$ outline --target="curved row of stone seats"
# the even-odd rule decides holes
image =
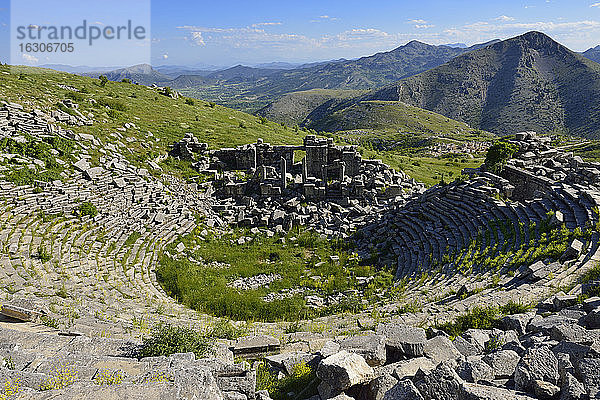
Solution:
[[[407,204],[404,208],[393,213],[393,218],[382,216],[363,229],[366,237],[370,237],[369,233],[379,229],[370,244],[381,252],[391,247],[397,258],[397,277],[414,276],[424,272],[429,272],[436,259],[440,263],[444,254],[458,254],[470,245],[472,241],[478,237],[483,238],[481,247],[471,251],[481,251],[488,247],[496,248],[496,253],[509,250],[516,251],[523,245],[539,239],[540,223],[548,219],[549,212],[561,211],[566,228],[573,230],[578,227],[583,228],[599,218],[593,209],[597,206],[592,195],[584,196],[577,190],[561,184],[550,187],[544,198],[532,200],[522,203],[504,202],[490,197],[490,192],[481,182],[453,184],[431,189],[419,199]],[[506,237],[500,230],[500,224],[513,230]],[[457,262],[470,257],[472,253],[463,251]],[[381,236],[382,231],[395,239],[384,241]],[[446,264],[444,272],[449,272],[452,268]]]
[[[97,310],[107,317],[128,320],[134,315],[144,315],[149,303],[158,306],[165,304],[171,309],[183,309],[169,298],[157,282],[154,270],[158,262],[158,254],[164,246],[179,235],[189,232],[195,228],[194,218],[177,196],[189,197],[185,190],[173,193],[161,185],[147,183],[132,173],[124,178],[136,189],[114,185],[114,177],[107,172],[93,181],[79,177],[63,183],[45,184],[42,194],[32,187],[18,187],[3,183],[0,187],[0,197],[7,199],[0,211],[0,240],[6,249],[0,260],[0,284],[18,296],[35,293],[51,296],[67,291],[66,304],[78,299],[89,302],[89,314],[77,321],[75,329],[86,324],[98,327],[99,322],[81,321]],[[82,201],[90,201],[101,212],[94,218],[79,218],[71,214]],[[40,247],[45,247],[53,258],[48,263],[37,258]],[[165,209],[160,223],[154,222],[154,208]],[[142,234],[135,242],[124,246],[131,234],[136,231]],[[204,200],[196,196],[189,203],[197,205]],[[167,191],[174,201],[166,201]],[[140,195],[136,190],[148,192]],[[157,313],[153,318],[161,318]]]

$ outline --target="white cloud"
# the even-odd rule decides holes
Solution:
[[[502,15],[494,19],[497,21],[506,22],[514,21],[516,19],[513,17],[508,16],[504,15]]]
[[[507,31],[524,30],[534,30],[546,32],[566,31],[587,30],[600,28],[600,21],[584,20],[583,21],[563,22],[541,22],[543,21],[528,23],[514,23],[498,25],[482,21],[470,24],[464,26],[464,31],[479,32],[497,32],[499,33]]]
[[[169,58],[168,54],[164,54],[163,53],[162,58],[166,60],[167,59]]]
[[[431,24],[429,24],[427,20],[421,19],[413,19],[406,22],[409,24],[414,24],[414,28],[419,29],[427,29],[435,27],[435,25]]]
[[[590,8],[596,7],[600,7],[600,2],[596,3],[594,3],[590,5]]]
[[[92,24],[95,25],[104,26],[105,24],[101,22],[97,21]]]
[[[31,55],[25,53],[21,55],[23,56],[22,57],[26,62],[34,64],[38,62],[39,60],[39,59]]]
[[[252,27],[269,26],[273,26],[282,25],[282,23],[280,22],[260,22],[262,23],[257,23],[252,25]]]
[[[196,44],[199,46],[205,46],[206,44],[204,41],[202,34],[202,32],[198,31],[195,31],[191,32],[191,37],[195,44]]]
[[[313,40],[305,36],[297,34],[277,33],[268,32],[263,28],[256,24],[248,27],[238,28],[221,28],[190,26],[181,26],[177,28],[189,31],[189,39],[198,46],[206,46],[211,44],[221,46],[231,46],[235,48],[249,48],[278,47],[286,47],[295,44],[314,45]]]
[[[332,17],[328,15],[321,15],[316,19],[309,21],[312,23],[322,22],[329,21],[338,21],[339,19],[335,17]]]

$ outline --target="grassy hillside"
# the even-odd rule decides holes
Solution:
[[[359,129],[370,129],[388,132],[402,132],[458,135],[473,131],[467,124],[453,120],[430,111],[407,105],[401,102],[381,101],[362,101],[351,106],[335,112],[320,120],[310,123],[309,127],[322,131],[332,132]]]
[[[46,111],[56,110],[60,101],[69,99],[78,104],[81,112],[86,116],[91,115],[95,123],[91,126],[63,126],[75,132],[92,134],[103,142],[120,147],[131,163],[140,167],[147,167],[147,162],[167,153],[174,142],[180,140],[187,132],[191,132],[200,140],[208,143],[213,148],[228,147],[251,143],[261,138],[274,144],[300,144],[307,131],[289,127],[258,117],[200,100],[185,98],[174,99],[163,94],[160,90],[122,82],[109,82],[103,87],[99,80],[45,69],[1,66],[0,71],[0,100],[15,102],[24,105],[27,110],[40,109]],[[381,158],[395,168],[406,168],[409,175],[430,185],[439,182],[441,172],[460,173],[460,167],[472,166],[481,160],[468,160],[470,165],[447,166],[448,160],[429,159],[424,150],[433,143],[435,138],[445,138],[456,141],[489,140],[489,136],[460,124],[429,112],[405,106],[394,105],[395,109],[403,107],[410,111],[402,125],[396,125],[392,131],[383,129],[360,133],[342,132],[327,134],[339,143],[357,144],[366,158]],[[183,177],[194,173],[187,164],[168,160],[159,164],[168,172]],[[311,91],[311,95],[322,98],[317,103],[330,97],[327,91]],[[423,157],[423,162],[415,165],[404,158],[414,159]],[[136,128],[124,129],[125,123],[134,123]],[[92,153],[93,159],[101,157],[102,153]],[[397,131],[412,132],[408,135]],[[313,109],[309,114],[316,115]]]
[[[0,71],[0,99],[21,104],[27,109],[56,110],[60,101],[69,98],[79,105],[79,110],[86,116],[91,113],[95,122],[92,126],[64,127],[75,132],[92,134],[105,143],[112,143],[128,149],[125,153],[134,164],[142,165],[147,161],[167,152],[175,141],[180,140],[186,132],[191,132],[214,148],[234,146],[248,143],[260,138],[272,143],[285,144],[301,143],[302,133],[251,115],[200,100],[176,99],[163,95],[158,90],[139,85],[117,82],[109,82],[104,86],[96,79],[43,69],[1,66]],[[125,123],[134,123],[137,127],[120,133],[124,138],[117,137],[114,133],[123,128]],[[65,85],[79,91],[75,92],[59,85]]]
[[[336,108],[346,100],[351,99],[366,92],[364,91],[349,90],[313,89],[312,90],[290,93],[283,96],[283,97],[257,112],[257,115],[263,116],[271,120],[289,125],[309,126],[312,121],[316,121],[324,116],[328,115],[329,111]]]

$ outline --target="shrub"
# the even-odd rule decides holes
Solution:
[[[263,124],[264,125],[268,123],[268,121],[265,117],[261,116],[260,115],[259,120],[260,124]]]
[[[78,210],[78,214],[80,217],[87,216],[94,218],[98,213],[96,206],[89,202],[84,202],[79,205]]]
[[[124,83],[130,84],[132,83],[131,79],[127,78],[123,78],[121,82]]]
[[[117,100],[115,100],[107,98],[102,98],[97,101],[98,106],[106,107],[113,110],[122,111],[127,111],[127,108],[125,104]]]
[[[110,118],[114,119],[118,119],[121,117],[121,113],[118,111],[112,109],[108,109],[110,110],[107,110],[107,114]]]
[[[173,92],[171,88],[167,86],[162,89],[161,94],[165,96],[170,97],[173,95]]]
[[[99,76],[100,85],[101,87],[105,87],[108,82],[108,78],[106,76],[102,75]]]
[[[185,100],[185,104],[192,106],[196,105],[194,100],[190,98],[186,98]]]
[[[65,97],[74,101],[81,102],[83,102],[85,99],[85,95],[84,97],[81,93],[75,92],[68,92],[65,96]]]
[[[168,324],[159,324],[152,329],[151,336],[143,339],[143,343],[139,353],[139,357],[168,356],[172,354],[191,352],[195,354],[198,359],[210,353],[212,342],[210,339],[189,328],[173,326]]]
[[[500,321],[505,315],[509,315],[521,313],[527,311],[530,307],[512,302],[500,307],[476,307],[465,314],[458,316],[455,321],[442,324],[437,326],[437,328],[443,330],[451,336],[455,337],[460,335],[469,329],[491,329],[497,327]]]

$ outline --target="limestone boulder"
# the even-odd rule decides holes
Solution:
[[[515,386],[517,390],[529,391],[533,390],[534,381],[542,381],[557,385],[559,378],[558,361],[555,355],[548,346],[541,346],[528,349],[524,356],[517,365],[514,378],[515,382]]]
[[[432,360],[436,364],[444,361],[457,360],[464,358],[460,351],[458,351],[451,340],[444,336],[437,336],[428,340],[427,340],[424,346],[424,355]]]
[[[383,335],[386,339],[386,345],[388,360],[392,362],[399,360],[410,358],[419,357],[423,355],[425,344],[427,340],[425,330],[421,328],[417,328],[395,323],[389,324],[382,324],[377,327],[377,335]]]
[[[422,400],[424,399],[420,392],[415,386],[412,381],[406,379],[399,382],[384,395],[383,400]]]
[[[373,368],[367,364],[364,358],[360,355],[343,351],[337,353],[324,359],[319,363],[316,374],[324,382],[332,388],[341,392],[355,385],[366,383],[373,379],[374,375]]]
[[[489,354],[483,357],[483,361],[485,361],[492,369],[496,378],[507,378],[512,377],[518,364],[520,360],[519,355],[515,352],[511,350],[501,350]]]
[[[415,377],[415,385],[425,400],[437,400],[441,399],[448,400],[459,400],[460,398],[463,381],[452,368],[442,363],[434,369],[430,371],[424,371],[420,370]]]
[[[340,349],[343,350],[361,355],[371,367],[383,365],[386,363],[386,339],[384,335],[369,334],[371,335],[359,336],[354,336],[346,338],[340,341]]]

